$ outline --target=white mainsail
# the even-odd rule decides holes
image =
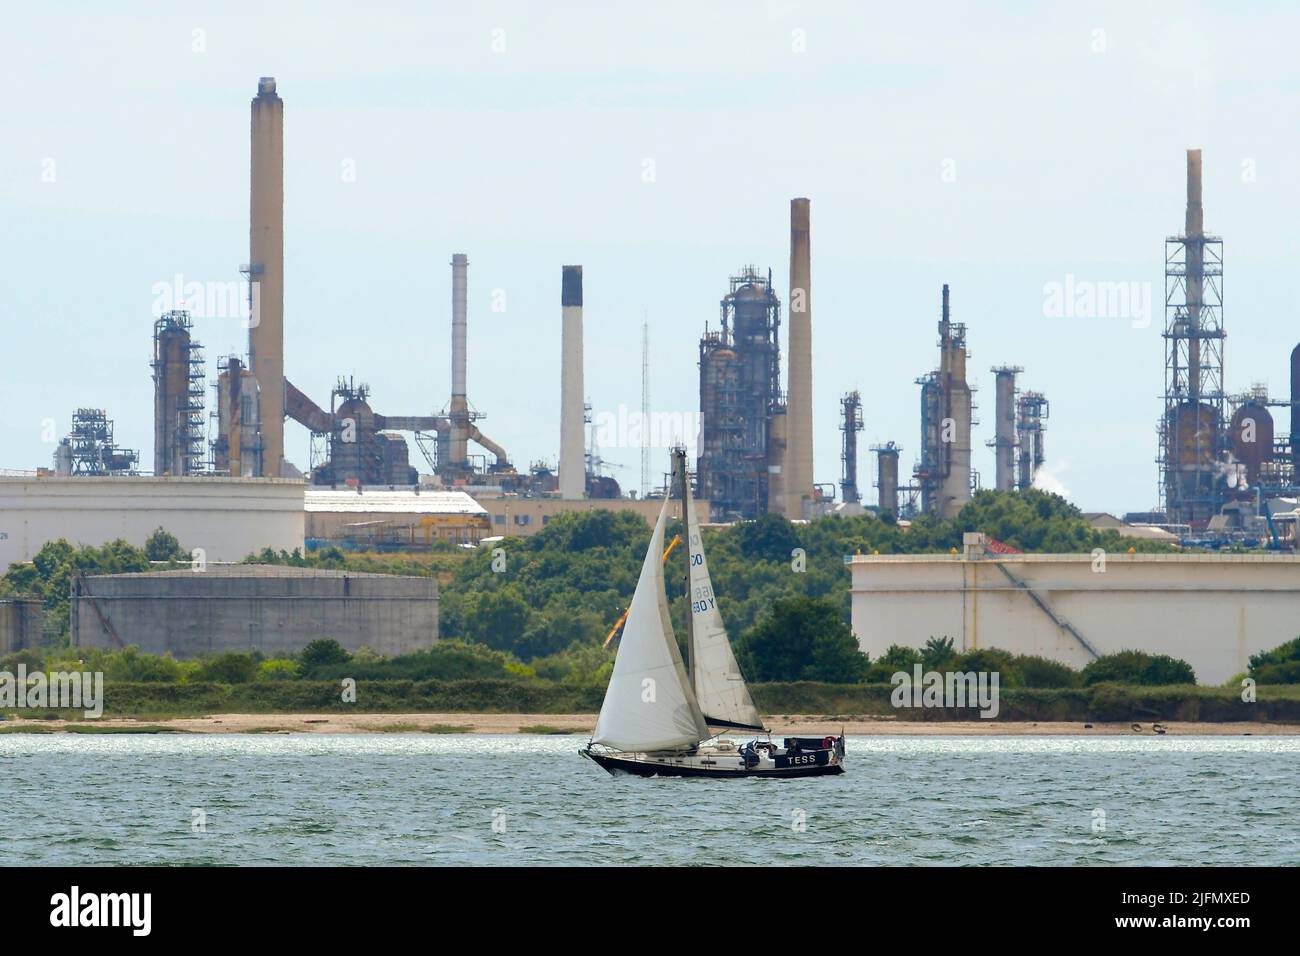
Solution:
[[[687,676],[668,616],[662,561],[664,528],[671,498],[667,496],[657,521],[630,606],[610,680],[592,741],[621,751],[642,752],[691,748],[710,735]]]
[[[736,660],[722,619],[718,610],[691,496],[688,477],[683,474],[683,494],[686,534],[689,556],[689,596],[692,618],[690,657],[696,699],[708,723],[721,726],[735,726],[760,730],[764,727]]]

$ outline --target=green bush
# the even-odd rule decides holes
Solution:
[[[939,638],[932,636],[927,641],[920,653],[921,661],[925,670],[947,670],[946,666],[952,662],[956,654],[952,638],[948,637]]]
[[[1089,686],[1105,682],[1147,686],[1191,684],[1196,683],[1194,671],[1187,662],[1164,655],[1152,655],[1145,652],[1129,650],[1099,657],[1086,665],[1081,674],[1082,685]]]
[[[946,671],[998,673],[999,677],[999,688],[1025,686],[1023,677],[1017,664],[1017,658],[1008,652],[995,648],[969,650],[954,657],[942,670]]]
[[[822,599],[795,597],[777,600],[767,615],[740,637],[734,649],[742,670],[753,680],[809,680],[833,683],[852,683],[860,681],[866,675],[868,662],[835,603]]]
[[[389,659],[378,658],[367,661],[352,659],[342,663],[319,664],[312,667],[310,675],[313,679],[339,679],[348,677],[358,680],[447,680],[531,678],[535,673],[506,653],[466,642],[450,640],[440,642],[427,649]]]
[[[285,659],[269,659],[261,662],[257,667],[256,680],[273,681],[293,680],[299,677],[299,664],[293,660]]]
[[[102,663],[102,669],[106,680],[121,681],[156,682],[170,682],[179,681],[182,676],[182,666],[169,655],[160,656],[141,652],[137,645],[129,645],[122,650],[104,655]]]
[[[20,664],[24,666],[29,673],[42,669],[44,665],[44,656],[40,650],[27,648],[19,650],[0,657],[0,671],[16,674]]]
[[[1249,658],[1249,675],[1259,683],[1277,684],[1300,683],[1300,636],[1269,651],[1262,652]]]
[[[1021,675],[1022,686],[1030,688],[1072,688],[1080,685],[1080,674],[1065,664],[1039,656],[1025,655],[1015,657],[1015,666]]]
[[[190,557],[181,547],[176,537],[168,532],[160,526],[145,541],[144,552],[149,561],[160,562],[164,561],[186,559]]]
[[[318,639],[307,644],[297,655],[303,676],[312,677],[335,666],[349,663],[351,658],[347,651],[334,639]]]
[[[1300,683],[1300,660],[1265,664],[1253,670],[1252,673],[1256,681],[1261,684],[1293,684]]]
[[[256,655],[240,652],[227,652],[198,660],[193,676],[194,680],[202,682],[237,684],[252,682],[257,678],[260,661]]]

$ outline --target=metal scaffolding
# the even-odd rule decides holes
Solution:
[[[192,338],[189,312],[173,310],[164,314],[155,322],[154,337],[153,377],[155,384],[155,429],[154,474],[186,476],[203,473],[206,466],[207,440],[205,406],[205,366],[202,346]]]
[[[699,342],[700,370],[701,447],[697,469],[700,497],[709,499],[713,521],[728,521],[754,518],[768,512],[774,418],[785,415],[784,397],[780,390],[779,351],[780,302],[772,288],[771,274],[763,278],[754,266],[748,266],[730,280],[730,293],[721,300],[721,332],[706,332]]]
[[[114,439],[114,423],[106,415],[104,409],[79,408],[73,416],[71,432],[64,442],[70,466],[70,473],[75,476],[108,476],[137,474],[138,451],[116,447]]]
[[[1220,467],[1224,446],[1225,397],[1223,381],[1224,328],[1222,306],[1222,239],[1201,234],[1166,238],[1165,263],[1165,330],[1164,410],[1159,427],[1159,456],[1162,498],[1168,522],[1202,526],[1221,508],[1225,490]]]

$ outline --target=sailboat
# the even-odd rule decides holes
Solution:
[[[665,496],[626,617],[612,673],[593,736],[580,753],[609,772],[645,776],[686,776],[719,778],[820,776],[844,773],[844,736],[787,737],[776,743],[767,732],[735,658],[717,604],[694,511],[684,449],[674,449],[674,482],[681,491],[690,610],[688,617],[688,665],[683,660],[670,621],[664,581],[663,541],[672,495]],[[763,734],[742,744],[719,734],[739,730]]]

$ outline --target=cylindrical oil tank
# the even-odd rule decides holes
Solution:
[[[1230,439],[1234,459],[1246,464],[1248,483],[1253,486],[1258,483],[1262,463],[1271,460],[1274,440],[1274,425],[1272,415],[1262,403],[1252,400],[1244,403],[1237,408],[1231,420]]]

